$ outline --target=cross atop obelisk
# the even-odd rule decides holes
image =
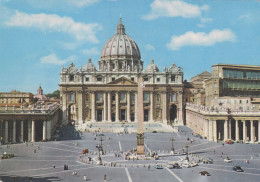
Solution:
[[[143,128],[144,118],[143,101],[143,80],[141,76],[142,75],[138,75],[138,98],[137,107],[138,111],[137,116],[137,154],[139,155],[143,155],[144,153],[144,126]]]

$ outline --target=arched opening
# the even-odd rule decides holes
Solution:
[[[171,123],[173,123],[177,117],[177,106],[174,104],[172,104],[170,108],[170,119]]]

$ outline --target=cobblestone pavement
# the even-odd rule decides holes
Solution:
[[[96,165],[98,155],[96,146],[100,143],[100,137],[96,136],[92,133],[81,133],[79,139],[69,140],[71,135],[73,137],[75,132],[70,131],[70,127],[61,132],[66,140],[44,142],[40,142],[25,144],[12,144],[9,149],[4,145],[0,147],[0,155],[4,152],[10,153],[14,153],[15,157],[11,159],[2,159],[0,162],[0,179],[5,182],[10,181],[70,181],[84,181],[83,177],[86,176],[87,181],[96,182],[104,181],[105,174],[108,182],[138,182],[142,181],[153,182],[187,181],[191,182],[196,181],[208,181],[212,182],[219,181],[231,181],[242,182],[247,181],[254,182],[258,182],[260,177],[260,144],[238,144],[222,145],[222,143],[210,142],[206,140],[193,136],[191,130],[186,127],[180,127],[178,133],[145,133],[145,148],[146,152],[156,152],[160,155],[159,160],[126,160],[124,156],[124,152],[128,151],[136,146],[136,134],[125,134],[119,135],[112,133],[104,133],[102,144],[106,155],[102,156],[102,160],[105,165]],[[213,164],[207,164],[199,163],[199,166],[189,168],[173,169],[167,168],[167,163],[175,161],[180,162],[184,161],[185,155],[182,155],[183,147],[188,144],[188,153],[193,153],[194,159],[203,158],[213,158]],[[176,156],[169,155],[172,147],[171,137],[175,138],[174,145]],[[236,165],[240,165],[244,170],[244,172],[235,172],[232,168]],[[81,151],[86,148],[91,152],[80,159]],[[155,163],[162,164],[163,168],[159,170],[153,167]],[[198,173],[205,170],[212,176],[202,176]],[[225,163],[224,158],[228,155],[232,161],[231,163]],[[64,170],[64,164],[68,165],[68,170]],[[115,167],[111,167],[111,162],[116,163]],[[88,157],[92,158],[91,162],[87,162]],[[73,171],[77,171],[77,175],[72,175]],[[249,164],[244,162],[249,159]],[[192,155],[188,156],[192,161]],[[190,139],[194,140],[191,144]],[[149,164],[152,167],[148,169]],[[119,153],[119,157],[115,155]],[[36,153],[33,152],[36,148]]]

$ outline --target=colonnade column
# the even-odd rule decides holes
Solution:
[[[254,142],[255,140],[255,131],[254,122],[252,119],[250,122],[251,126],[250,130],[251,134],[251,142]]]
[[[258,120],[258,142],[260,142],[260,120]]]
[[[154,112],[153,113],[154,109],[154,102],[153,104],[154,100],[153,97],[154,99],[154,94],[153,93],[155,92],[151,91],[150,94],[150,122],[154,122],[154,116],[153,118]]]
[[[31,141],[31,135],[32,127],[31,129],[32,125],[31,121],[28,120],[28,142]]]
[[[21,121],[20,134],[20,142],[24,142],[24,123],[25,122]]]
[[[130,122],[131,122],[131,103],[130,96],[130,92],[127,92],[127,121]]]
[[[212,136],[213,132],[212,134],[213,128],[213,121],[211,120],[209,120],[209,135],[208,139],[209,141],[213,141],[213,134]]]
[[[5,137],[4,142],[7,143],[8,143],[8,121],[5,121]]]
[[[63,124],[67,124],[67,98],[68,100],[67,96],[67,92],[63,91],[62,94],[62,108],[63,116],[62,114]]]
[[[31,127],[32,132],[31,130],[32,134],[31,132],[32,136],[31,141],[34,142],[35,142],[35,122],[36,121],[32,120],[32,129]]]
[[[238,122],[240,121],[237,120],[235,121],[236,125],[236,135],[235,140],[238,141],[239,141],[239,127]]]
[[[104,103],[103,108],[104,112],[103,121],[107,121],[107,97],[106,92],[104,92],[103,97],[103,102],[104,100],[103,105]]]
[[[213,131],[214,137],[214,141],[217,141],[217,120],[214,120],[213,123]]]
[[[246,122],[247,121],[243,120],[243,140],[246,141],[247,139],[247,129]]]
[[[45,123],[47,123],[46,126],[47,130],[46,128],[47,131],[46,132],[47,140],[50,140],[51,138],[51,132],[52,134],[51,128],[52,130],[51,125],[51,120],[50,120]]]
[[[208,133],[209,135],[209,121],[208,120],[204,120],[204,136],[208,138],[207,139],[209,138]]]
[[[91,109],[91,118],[92,122],[95,122],[96,121],[95,112],[96,114],[95,109],[96,111],[95,104],[95,92],[92,92],[91,95],[92,108]]]
[[[47,132],[46,134],[47,126],[47,122],[45,121],[43,121],[43,137],[42,138],[44,142],[46,139],[46,138]]]
[[[228,139],[228,120],[225,120],[224,127],[224,140]]]
[[[16,143],[16,121],[13,121],[13,133],[12,142],[15,143]]]
[[[78,106],[77,105],[78,108],[78,113],[77,111],[78,119],[79,124],[83,124],[83,91],[79,90],[81,91],[77,91],[78,101],[77,100]]]
[[[166,124],[167,124],[167,107],[166,102],[167,104],[167,99],[166,92],[162,92],[162,99],[163,97],[162,101],[163,105],[162,111],[162,115],[163,123]]]
[[[138,107],[137,109],[138,101],[137,92],[135,92],[135,122],[139,121],[138,120],[137,116],[138,118]]]
[[[116,119],[115,117],[116,122],[119,122],[119,94],[120,93],[116,92]]]
[[[108,103],[108,113],[107,111],[108,115],[108,122],[111,122],[111,92],[108,92],[108,97],[107,95]]]

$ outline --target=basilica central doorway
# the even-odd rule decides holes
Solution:
[[[120,116],[120,121],[122,121],[126,120],[126,113],[125,109],[121,109]]]

